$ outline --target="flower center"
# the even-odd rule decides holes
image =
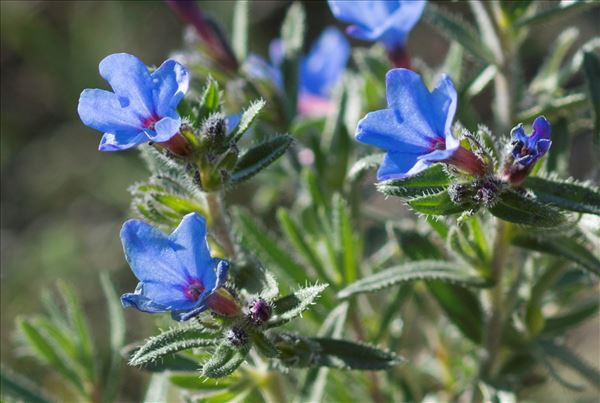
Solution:
[[[157,122],[161,119],[158,116],[154,115],[152,115],[144,120],[142,124],[144,128],[153,129],[156,122]]]
[[[186,290],[184,291],[187,298],[193,301],[197,301],[200,297],[204,290],[204,287],[202,283],[198,280],[193,280],[188,286]]]
[[[445,143],[445,139],[437,137],[432,141],[432,142],[431,146],[432,150],[445,150],[446,148]]]

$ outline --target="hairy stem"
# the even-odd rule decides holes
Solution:
[[[222,204],[221,195],[214,192],[210,192],[205,195],[212,220],[212,228],[220,245],[222,246],[226,254],[229,258],[233,258],[235,255],[235,248],[231,238]]]

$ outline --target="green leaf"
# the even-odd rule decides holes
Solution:
[[[556,256],[562,257],[577,263],[583,268],[600,277],[600,260],[582,244],[576,237],[551,234],[532,235],[521,233],[514,236],[511,241],[515,245],[524,248]]]
[[[145,394],[143,402],[146,403],[151,403],[162,402],[167,401],[168,391],[169,387],[168,376],[166,373],[154,373],[151,378]]]
[[[583,69],[585,74],[589,96],[592,107],[594,118],[594,140],[596,145],[600,145],[600,57],[591,51],[585,51],[583,58]]]
[[[524,16],[515,21],[514,25],[517,27],[526,26],[530,27],[539,24],[547,23],[556,19],[570,17],[577,13],[582,12],[589,8],[595,6],[595,1],[575,0],[574,1],[564,2],[554,2],[550,4],[557,4],[557,6],[549,8],[534,15],[530,16]]]
[[[198,374],[171,374],[169,377],[169,381],[173,384],[184,389],[209,392],[225,390],[235,384],[240,379],[235,374],[223,379],[214,380],[200,377]]]
[[[218,82],[210,77],[209,77],[206,84],[201,100],[200,105],[200,109],[197,114],[197,118],[196,123],[199,128],[200,124],[211,114],[219,112],[221,102]]]
[[[193,371],[197,371],[200,365],[198,361],[189,356],[179,353],[162,356],[159,360],[148,362],[142,368],[144,371],[152,373],[170,371],[183,371],[188,372]],[[135,344],[131,344],[124,347],[121,351],[121,355],[127,359],[130,360],[135,353],[139,350],[139,346]]]
[[[123,309],[119,302],[118,296],[106,272],[102,272],[100,276],[100,280],[102,288],[106,301],[108,309],[108,317],[110,334],[109,338],[110,342],[111,353],[108,374],[103,387],[103,401],[108,402],[114,401],[117,393],[120,380],[122,363],[121,352],[125,342],[125,321],[123,313]]]
[[[565,117],[559,117],[557,121],[552,123],[552,146],[549,150],[546,165],[546,170],[549,172],[555,172],[561,175],[567,175],[568,171],[569,161],[571,153],[571,137],[569,131],[568,119]]]
[[[395,196],[403,198],[408,198],[418,196],[427,195],[435,192],[439,192],[451,184],[451,179],[441,164],[436,164],[418,174],[407,178],[384,181],[376,184],[378,190],[388,196]]]
[[[476,208],[474,204],[468,202],[460,204],[454,203],[451,199],[446,189],[438,193],[412,198],[407,203],[413,210],[419,213],[430,215],[450,215],[464,212]]]
[[[249,262],[247,263],[236,264],[230,269],[230,273],[235,273],[235,281],[234,281],[236,288],[250,297],[260,296],[265,299],[271,299],[277,297],[279,293],[277,282],[273,276],[257,262]]]
[[[217,344],[216,338],[218,334],[203,328],[192,325],[186,325],[167,330],[156,336],[149,338],[133,355],[130,359],[129,364],[135,366],[142,366],[161,359],[165,356],[173,354],[180,351],[196,347],[209,347]]]
[[[595,368],[584,361],[574,353],[565,347],[550,341],[543,341],[538,344],[548,356],[558,361],[575,371],[593,385],[598,388],[600,387],[600,372]]]
[[[326,284],[319,284],[302,288],[273,302],[273,315],[267,323],[267,327],[276,327],[288,322],[298,316],[311,305],[312,305],[315,301],[328,285]]]
[[[188,214],[192,212],[196,212],[204,216],[207,216],[207,210],[204,206],[193,200],[186,198],[180,197],[175,195],[162,193],[153,193],[152,196],[159,203],[177,213],[182,216]]]
[[[228,136],[236,143],[246,132],[254,122],[257,118],[266,103],[263,99],[259,99],[259,100],[252,102],[250,106],[244,111],[236,128],[232,130],[231,134]]]
[[[326,367],[344,369],[367,370],[384,370],[401,364],[404,360],[392,352],[379,349],[366,344],[331,338],[307,338],[288,333],[277,333],[273,335],[275,344],[282,353],[281,360],[284,365],[291,367]]]
[[[289,8],[283,22],[281,29],[281,35],[283,51],[283,61],[281,67],[283,77],[285,93],[286,109],[287,114],[290,119],[296,115],[298,92],[299,63],[299,58],[303,47],[305,30],[305,12],[301,2],[295,2]]]
[[[305,402],[321,402],[323,397],[327,383],[327,376],[329,372],[329,368],[312,368],[307,371],[302,388],[300,392],[300,401]],[[318,337],[325,337],[337,339],[342,336],[344,324],[346,320],[349,307],[349,302],[344,302],[331,311],[325,319],[318,333]]]
[[[15,401],[31,403],[49,403],[50,401],[45,395],[32,381],[2,365],[0,368],[0,386],[2,401],[8,397],[11,398],[6,401],[12,401],[13,398]]]
[[[358,237],[357,232],[354,231],[351,220],[349,207],[344,199],[340,195],[336,193],[333,198],[334,216],[333,214],[335,226],[334,231],[336,242],[336,247],[338,259],[341,263],[343,281],[347,283],[355,281],[358,275],[358,264],[361,260],[361,247],[362,243]]]
[[[409,230],[403,229],[393,226],[391,229],[393,235],[403,253],[411,260],[419,260],[436,259],[440,260],[444,258],[438,247],[431,241],[429,237],[423,235],[414,230]]]
[[[275,346],[267,337],[264,333],[258,330],[255,330],[250,332],[251,337],[253,345],[258,352],[264,356],[268,358],[275,358],[279,356],[279,352]]]
[[[498,200],[489,210],[493,215],[503,220],[519,224],[527,225],[544,228],[550,228],[566,223],[566,219],[565,215],[555,208],[545,205],[535,200],[511,190],[507,190],[500,194]]]
[[[251,345],[247,343],[245,346],[235,347],[228,341],[226,340],[221,343],[208,361],[202,365],[202,375],[211,378],[219,378],[224,377],[234,372],[245,360]]]
[[[291,136],[285,135],[278,135],[252,148],[244,153],[239,159],[234,169],[230,182],[236,184],[248,179],[267,167],[285,153],[287,149],[291,144],[293,140]]]
[[[483,310],[480,302],[476,295],[469,289],[459,286],[437,281],[427,283],[428,288],[450,321],[455,324],[462,333],[468,338],[474,342],[480,344],[482,340],[483,332]]]
[[[600,306],[600,302],[596,299],[585,302],[565,313],[546,318],[543,333],[546,334],[553,334],[562,335],[568,330],[573,328],[584,321],[588,319],[597,313]]]
[[[551,118],[557,114],[564,114],[582,109],[588,107],[588,98],[586,94],[582,92],[576,92],[560,97],[552,97],[545,103],[541,103],[529,109],[519,113],[517,117],[518,121],[529,122],[533,121],[537,117],[541,115]]]
[[[259,257],[261,261],[272,264],[278,268],[278,273],[287,277],[290,283],[304,283],[307,279],[304,267],[297,263],[283,247],[279,244],[278,240],[274,236],[270,235],[268,230],[258,223],[246,212],[240,209],[233,209],[233,214],[235,218],[236,228],[237,233],[241,238],[243,244],[250,250]]]
[[[468,23],[457,15],[448,12],[429,3],[426,8],[424,15],[425,20],[436,28],[449,39],[453,40],[459,43],[470,53],[482,61],[489,64],[497,64],[497,61],[489,48],[482,42],[480,34]]]
[[[358,181],[364,176],[367,171],[380,165],[383,161],[385,154],[381,153],[379,154],[375,154],[369,155],[360,159],[352,166],[347,175],[347,180],[351,182]]]
[[[296,222],[289,214],[287,210],[283,208],[279,208],[277,212],[277,217],[280,225],[289,242],[294,246],[308,264],[315,269],[319,276],[329,283],[333,283],[329,275],[326,271],[323,263],[319,257],[318,252],[307,240],[300,227]]]
[[[569,50],[579,35],[579,30],[576,28],[568,28],[560,34],[554,44],[549,56],[544,63],[531,83],[529,88],[531,92],[536,93],[544,92],[553,93],[558,89],[559,85],[560,72],[559,70],[562,63]]]
[[[249,7],[249,1],[243,0],[237,0],[234,8],[232,30],[232,44],[233,50],[238,61],[242,61],[246,60],[248,49],[248,29]]]
[[[600,214],[600,192],[590,186],[572,181],[566,181],[554,179],[548,179],[540,177],[529,177],[524,181],[523,186],[532,191],[539,202],[551,204],[562,209],[591,214]]]
[[[372,275],[363,278],[343,289],[338,294],[338,298],[347,298],[356,294],[376,291],[385,288],[391,287],[403,282],[423,280],[424,281],[440,281],[476,287],[485,287],[489,285],[485,279],[469,273],[455,264],[442,261],[424,261],[413,262],[407,263],[389,268]]]
[[[63,353],[48,337],[42,333],[31,323],[25,319],[17,319],[17,327],[26,339],[35,356],[56,370],[82,393],[86,393],[82,380],[76,372],[71,367]]]
[[[57,285],[65,304],[67,316],[71,328],[75,332],[76,336],[75,340],[78,348],[78,359],[85,370],[90,381],[96,381],[97,373],[98,369],[97,364],[94,339],[93,341],[88,323],[80,302],[72,288],[60,280]]]

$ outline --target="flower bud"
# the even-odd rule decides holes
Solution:
[[[211,311],[221,316],[226,316],[228,317],[237,316],[240,314],[241,310],[236,300],[227,290],[223,288],[219,288],[206,298],[207,305]]]
[[[271,316],[272,312],[272,308],[270,304],[262,298],[259,298],[253,302],[250,307],[249,312],[249,317],[252,323],[259,325],[269,320]]]
[[[486,178],[483,180],[476,182],[476,191],[473,197],[474,200],[479,203],[482,203],[487,206],[493,204],[497,198],[500,192],[500,183],[496,180],[492,178]]]
[[[225,119],[221,114],[217,114],[209,117],[208,118],[203,125],[202,130],[202,137],[208,141],[210,148],[219,148],[223,146],[226,136],[226,123]]]
[[[248,342],[248,335],[243,328],[236,326],[232,326],[228,331],[226,336],[228,340],[233,346],[240,347],[246,345]]]
[[[448,188],[448,193],[453,203],[458,204],[462,204],[470,200],[472,195],[472,189],[468,185],[460,183],[452,183]]]
[[[190,155],[192,151],[192,147],[188,141],[181,133],[177,133],[166,142],[155,143],[173,154],[180,157],[186,157]]]

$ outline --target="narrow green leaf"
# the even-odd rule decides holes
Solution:
[[[238,381],[239,377],[234,374],[224,379],[215,380],[201,377],[197,374],[171,374],[169,377],[169,381],[173,384],[181,388],[190,390],[210,392],[217,391],[226,390]]]
[[[427,282],[428,288],[450,321],[457,326],[460,331],[468,338],[474,342],[480,344],[483,336],[483,310],[480,302],[476,295],[470,290],[460,286],[438,281]]]
[[[317,274],[325,281],[332,284],[333,282],[326,271],[323,263],[319,257],[318,252],[312,245],[308,243],[300,227],[292,217],[290,217],[289,212],[283,208],[277,210],[277,217],[280,225],[289,242],[295,247],[309,265],[313,267]]]
[[[565,347],[550,341],[544,341],[539,343],[540,346],[545,353],[551,358],[555,359],[575,371],[582,376],[593,385],[598,388],[600,387],[600,371],[590,365],[575,354]]]
[[[550,4],[556,4],[557,6],[549,8],[531,16],[524,16],[513,23],[516,27],[527,26],[531,27],[538,24],[547,23],[556,19],[570,17],[577,13],[582,12],[589,8],[595,6],[595,1],[575,0],[574,1],[556,2]]]
[[[545,228],[554,227],[566,223],[566,219],[565,215],[555,208],[545,205],[535,200],[511,190],[507,190],[500,195],[498,200],[489,210],[493,215],[503,220],[519,224]]]
[[[251,331],[251,335],[252,343],[255,348],[259,353],[268,358],[275,358],[279,356],[279,352],[275,346],[267,337],[264,333],[258,330],[254,330],[256,331]]]
[[[26,337],[28,343],[35,355],[35,356],[55,369],[82,393],[86,393],[82,380],[76,372],[71,368],[63,354],[45,335],[38,331],[34,325],[25,319],[17,319],[17,327],[22,334]]]
[[[452,201],[447,191],[445,190],[435,194],[421,196],[410,199],[407,203],[413,210],[419,213],[430,215],[450,215],[464,212],[469,210],[473,210],[476,206],[470,203],[457,204]]]
[[[276,327],[284,324],[298,316],[311,305],[327,287],[327,284],[319,284],[302,288],[273,302],[273,315],[267,323],[267,327]]]
[[[235,219],[237,233],[241,238],[244,245],[250,250],[257,254],[261,261],[272,264],[278,269],[278,273],[286,277],[290,283],[304,283],[307,279],[304,268],[293,259],[286,250],[282,247],[274,236],[270,235],[268,230],[258,223],[246,212],[240,209],[234,209],[233,212]]]
[[[40,389],[32,381],[2,365],[0,368],[0,384],[1,396],[3,400],[9,397],[9,401],[15,400],[15,401],[31,403],[49,403],[50,401]]]
[[[355,235],[350,215],[349,207],[344,199],[337,193],[333,197],[335,229],[336,247],[338,253],[341,257],[342,276],[345,283],[349,283],[355,281],[358,275],[358,264],[361,260],[361,251],[360,245],[362,244]]]
[[[338,298],[347,298],[356,294],[376,291],[385,288],[391,287],[404,282],[423,280],[424,281],[441,281],[475,287],[485,287],[489,285],[485,279],[469,273],[455,264],[442,261],[424,261],[413,262],[407,263],[383,270],[375,274],[363,278],[343,289],[338,294]]]
[[[576,28],[568,28],[560,34],[554,44],[549,56],[545,61],[543,65],[539,70],[537,74],[531,82],[530,87],[530,91],[534,93],[538,93],[542,92],[553,93],[559,88],[559,69],[567,53],[579,35],[579,30]]]
[[[593,214],[600,214],[600,192],[590,186],[572,181],[566,181],[554,179],[548,179],[540,177],[529,177],[524,181],[523,186],[532,191],[535,195],[537,200],[543,203],[547,203],[563,209],[584,213]]]
[[[176,327],[168,330],[156,336],[149,338],[134,354],[130,359],[130,365],[137,366],[142,366],[157,360],[161,359],[165,356],[173,354],[180,351],[196,347],[208,347],[216,345],[217,341],[215,338],[218,334],[203,328],[192,325],[186,325],[184,326]]]
[[[430,3],[429,3],[425,11],[424,16],[425,20],[439,30],[444,35],[450,39],[454,40],[459,43],[469,52],[474,56],[478,58],[482,61],[489,64],[498,64],[491,50],[482,41],[479,33],[468,23],[458,16],[450,13]]]
[[[514,245],[524,248],[556,256],[559,256],[578,263],[583,268],[600,277],[600,260],[582,244],[576,237],[551,234],[545,234],[537,236],[524,233],[520,233],[513,237],[511,241]]]
[[[559,117],[558,120],[552,123],[552,146],[549,150],[546,165],[546,170],[549,172],[555,172],[562,176],[568,176],[569,161],[571,153],[571,133],[569,133],[569,120],[565,117]]]
[[[165,373],[156,373],[152,375],[152,376],[148,385],[145,396],[143,402],[147,403],[166,402],[169,388],[168,375]]]
[[[378,154],[372,154],[362,158],[359,160],[352,166],[347,175],[347,180],[351,182],[358,181],[364,176],[367,171],[380,165],[383,161],[385,154],[382,153]]]
[[[254,147],[247,151],[241,156],[236,165],[230,181],[233,185],[248,179],[267,167],[285,153],[288,148],[291,144],[293,140],[289,135],[278,135]]]
[[[243,0],[237,0],[234,8],[232,30],[232,47],[238,61],[243,61],[246,59],[248,47],[248,30],[249,8],[249,1]]]
[[[266,103],[263,99],[259,99],[259,100],[252,102],[248,108],[243,112],[238,125],[234,128],[229,136],[236,143],[246,132],[255,121]],[[244,1],[240,1],[237,3],[245,3]]]
[[[110,336],[109,336],[111,352],[108,375],[105,380],[102,394],[104,402],[110,402],[114,401],[118,390],[118,385],[121,379],[122,358],[120,353],[125,343],[125,321],[123,313],[123,309],[119,302],[118,296],[106,272],[102,272],[100,276],[100,280],[102,288],[106,301],[108,309],[108,317]]]
[[[79,352],[79,359],[88,376],[89,380],[93,382],[96,381],[98,370],[96,357],[95,346],[85,314],[82,309],[80,302],[72,288],[60,280],[57,285],[65,303],[67,316],[71,327],[77,335],[76,340]]]
[[[247,343],[245,346],[233,347],[229,341],[225,340],[218,347],[211,357],[202,367],[202,375],[211,378],[219,378],[224,377],[234,372],[245,360],[251,345]]]
[[[405,198],[420,196],[442,191],[446,187],[451,184],[451,179],[441,164],[435,164],[419,174],[407,178],[384,181],[376,184],[378,190],[388,196],[395,196]]]
[[[393,226],[391,229],[393,235],[403,253],[411,260],[419,260],[436,259],[440,260],[444,258],[443,254],[440,251],[439,247],[432,242],[429,237],[423,235],[414,230],[406,230]]]
[[[286,110],[287,114],[290,119],[296,116],[298,92],[299,62],[299,58],[303,47],[305,30],[305,12],[301,3],[295,2],[290,6],[282,24],[281,31],[281,35],[283,51],[283,61],[281,67],[283,78],[285,92]]]
[[[573,328],[584,321],[590,318],[597,313],[600,306],[599,300],[595,299],[594,300],[590,300],[576,307],[565,313],[547,318],[546,317],[543,333],[546,334],[553,334],[562,335],[568,330]]]
[[[321,402],[323,397],[327,383],[327,376],[330,368],[324,367],[322,368],[312,368],[307,371],[302,388],[300,392],[300,400],[297,402]],[[347,301],[338,306],[328,314],[318,332],[318,337],[324,337],[338,339],[342,336],[343,329],[347,316],[349,305]]]
[[[469,0],[469,5],[472,12],[475,17],[479,32],[481,33],[482,42],[487,46],[497,63],[501,63],[503,59],[503,52],[499,37],[496,31],[495,26],[484,3],[479,0]]]
[[[560,97],[553,97],[545,103],[541,103],[529,109],[519,113],[517,117],[518,121],[527,122],[531,122],[537,117],[541,115],[551,118],[556,114],[563,114],[586,108],[588,105],[588,98],[586,94],[582,92],[576,92]]]
[[[160,193],[153,193],[152,196],[157,202],[179,214],[183,216],[192,212],[196,212],[204,216],[207,216],[207,209],[203,206],[197,202],[193,200],[170,194]]]
[[[592,105],[594,120],[594,140],[596,145],[600,145],[600,57],[591,51],[585,51],[583,58],[583,69],[585,74],[588,90],[589,98]]]

